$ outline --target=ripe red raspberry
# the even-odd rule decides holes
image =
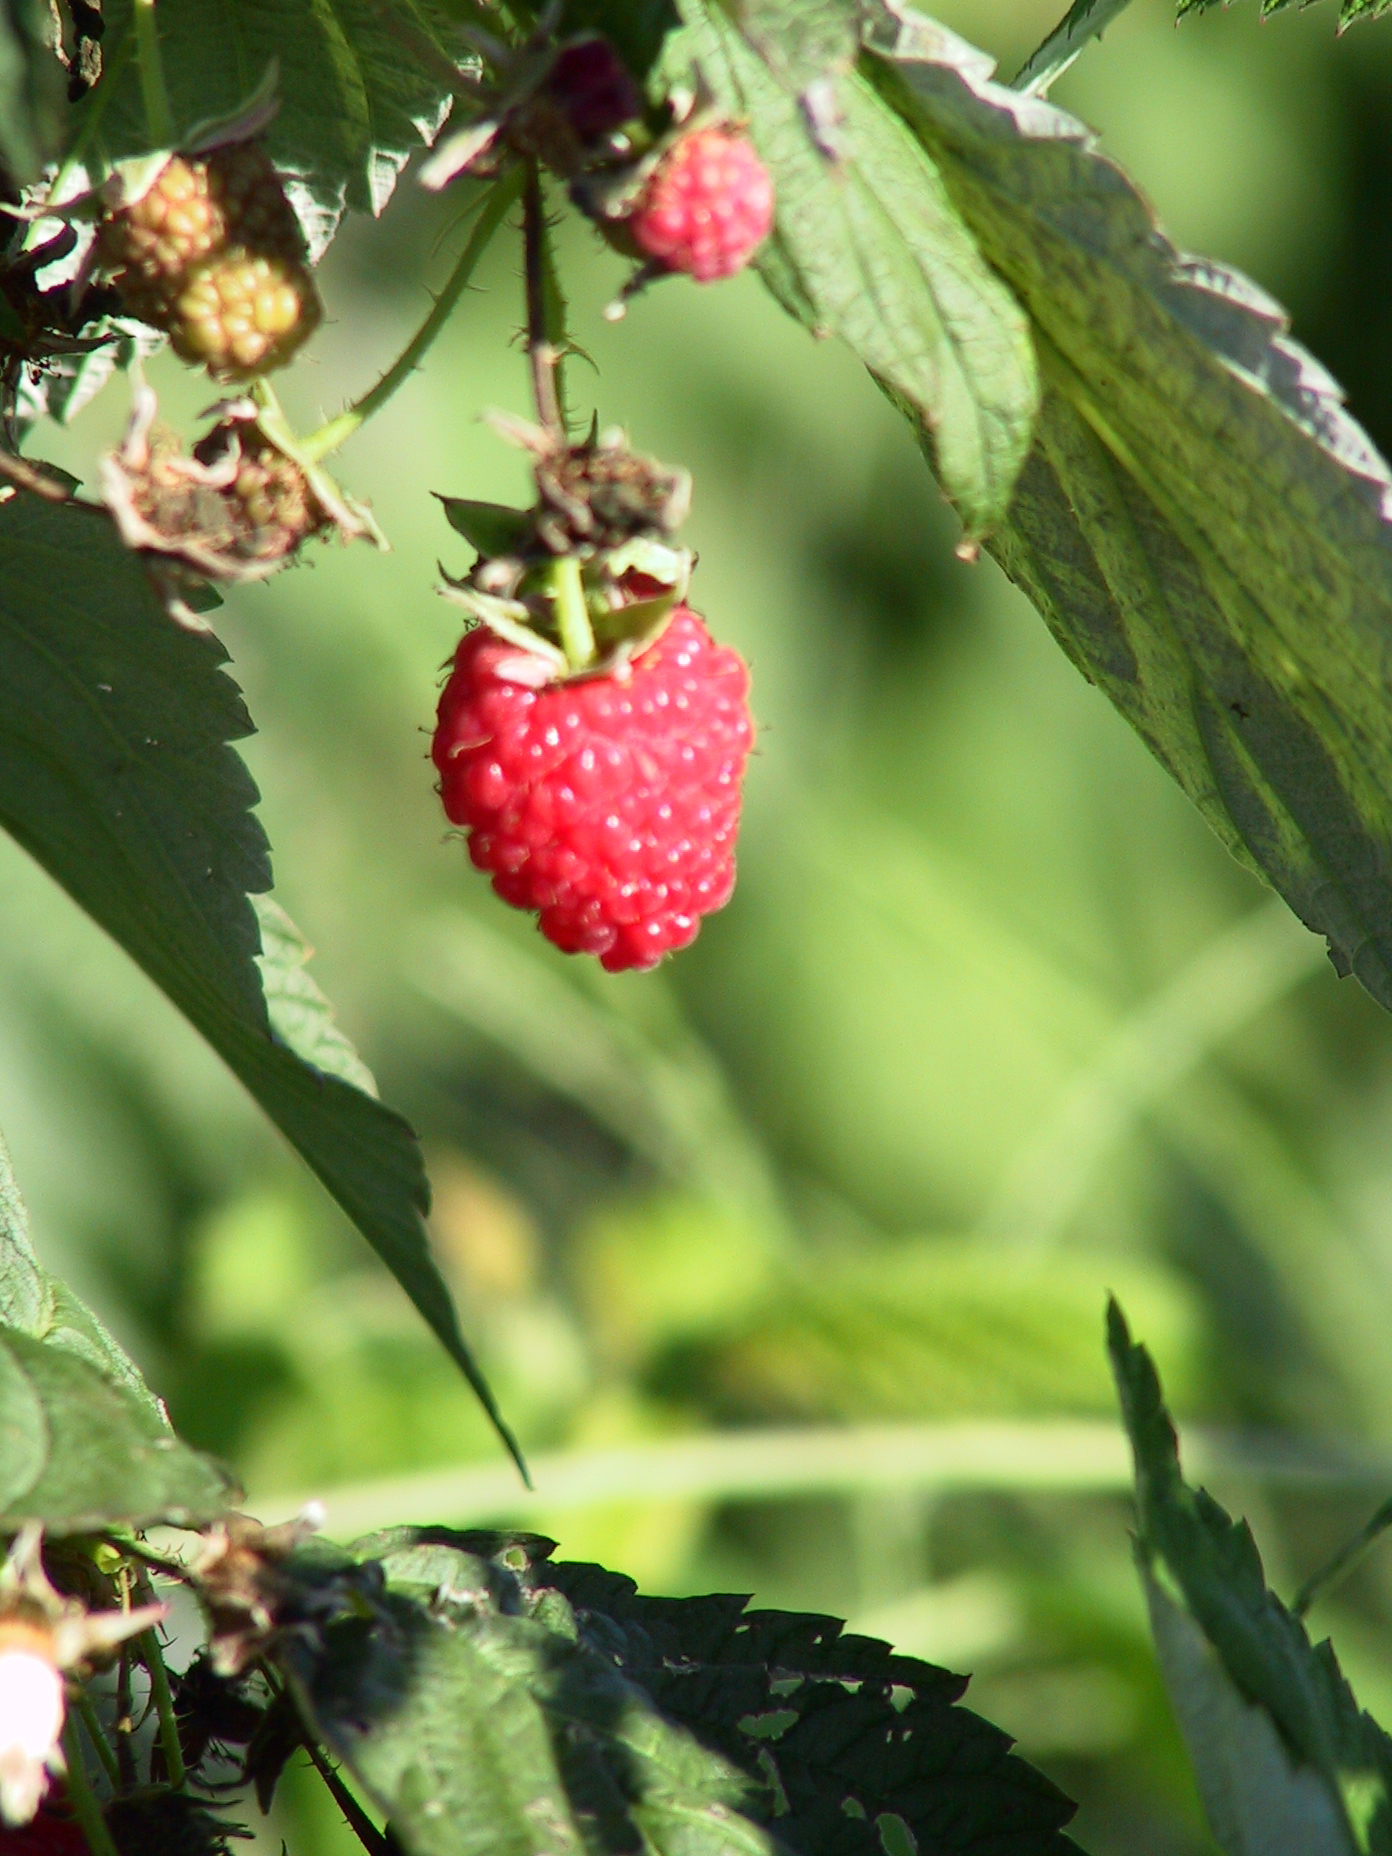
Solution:
[[[742,269],[771,230],[775,195],[771,178],[748,141],[726,128],[712,127],[691,132],[675,144],[661,160],[626,224],[641,252],[673,271],[683,272],[702,282],[728,277]]]
[[[754,733],[747,705],[748,673],[737,652],[714,644],[699,616],[680,604],[657,642],[634,661],[626,681],[610,675],[533,687],[515,676],[524,655],[482,625],[464,636],[441,700],[433,749],[445,811],[452,821],[468,828],[471,857],[506,902],[539,913],[541,932],[563,951],[597,954],[606,970],[645,969],[695,938],[701,916],[724,906],[733,888],[742,776]]]

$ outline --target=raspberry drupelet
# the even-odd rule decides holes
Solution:
[[[595,954],[607,970],[648,969],[695,938],[703,915],[723,907],[732,892],[743,773],[753,738],[746,667],[736,651],[715,644],[697,614],[680,604],[658,640],[626,667],[629,673],[536,683],[546,664],[481,626],[464,636],[440,702],[433,752],[446,814],[469,833],[470,855],[504,901],[538,912],[541,932],[563,951]]]

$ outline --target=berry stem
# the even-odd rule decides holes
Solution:
[[[87,1841],[91,1856],[118,1856],[116,1846],[86,1774],[81,1744],[75,1720],[70,1716],[64,1726],[63,1740],[67,1769],[65,1788],[67,1798]]]
[[[375,386],[340,414],[300,441],[300,452],[314,463],[339,447],[385,404],[418,366],[444,326],[468,284],[482,254],[522,190],[524,175],[517,167],[494,184],[454,270],[417,333]]]
[[[187,1776],[168,1676],[156,1630],[153,1626],[140,1634],[137,1640],[150,1682],[152,1698],[158,1715],[159,1729],[169,1784],[175,1791],[183,1788]],[[154,1595],[147,1575],[142,1572],[138,1577],[138,1589],[144,1603],[153,1602]]]
[[[115,1755],[100,1722],[87,1689],[79,1689],[74,1704],[77,1714],[113,1788],[119,1785],[119,1775]]]
[[[155,0],[134,0],[133,11],[141,86],[148,136],[155,149],[170,149],[175,145],[174,123],[165,81],[155,13]]]
[[[581,576],[581,563],[576,555],[560,555],[551,568],[551,587],[561,644],[571,669],[578,672],[594,662],[596,646]]]
[[[47,195],[47,203],[59,205],[74,171],[84,163],[99,129],[104,112],[132,49],[132,36],[128,26],[105,54],[102,79],[89,94],[77,135],[62,162]],[[27,249],[36,239],[42,220],[35,220],[26,231],[24,245]]]
[[[563,445],[566,439],[555,375],[560,354],[550,338],[547,303],[545,205],[538,163],[534,158],[527,161],[524,200],[524,254],[528,353],[532,372],[534,396],[539,421],[550,436]]]

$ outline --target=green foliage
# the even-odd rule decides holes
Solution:
[[[1075,1846],[1059,1832],[1073,1809],[1051,1783],[1009,1753],[1009,1738],[956,1704],[967,1683],[817,1616],[747,1611],[742,1598],[641,1598],[631,1580],[592,1565],[550,1563],[552,1543],[533,1537],[402,1527],[356,1543],[357,1556],[381,1561],[388,1585],[376,1627],[353,1621],[332,1626],[318,1645],[300,1638],[282,1652],[310,1718],[363,1782],[416,1856],[456,1849],[628,1851],[771,1852],[776,1848],[868,1856],[902,1845],[948,1853],[996,1846],[1016,1856],[1063,1856]]]
[[[1139,1521],[1137,1553],[1164,1673],[1191,1752],[1212,1829],[1229,1856],[1277,1856],[1296,1847],[1318,1856],[1380,1855],[1392,1849],[1392,1740],[1358,1706],[1327,1641],[1312,1647],[1302,1624],[1267,1587],[1258,1550],[1246,1524],[1234,1522],[1205,1491],[1190,1489],[1181,1475],[1177,1440],[1149,1354],[1133,1341],[1116,1302],[1109,1306],[1108,1339],[1121,1405],[1135,1456]]]
[[[420,0],[386,9],[368,0],[184,0],[159,0],[158,21],[165,78],[180,139],[207,120],[237,112],[275,62],[280,106],[266,136],[272,158],[298,180],[294,193],[315,250],[327,243],[345,209],[381,212],[409,155],[433,140],[452,94],[447,72],[463,51],[457,22],[471,23],[481,9]],[[102,136],[113,159],[147,152],[150,143],[135,60],[118,73],[113,93],[102,102]],[[107,43],[118,44],[131,25],[131,0],[107,0]]]
[[[173,625],[155,600],[140,564],[120,545],[110,524],[97,512],[18,498],[0,506],[0,538],[10,570],[0,594],[0,818],[7,829],[134,958],[219,1051],[386,1262],[503,1428],[458,1328],[450,1296],[428,1252],[422,1221],[429,1194],[418,1146],[408,1126],[364,1091],[364,1071],[304,970],[304,949],[283,913],[263,910],[264,953],[250,896],[271,887],[268,846],[254,815],[255,787],[229,743],[252,730],[215,638]]]
[[[1380,18],[1388,9],[1389,0],[1341,0],[1339,19],[1339,30],[1360,20]],[[1177,0],[1176,13],[1180,19],[1191,13],[1204,13],[1218,0]],[[1261,14],[1264,19],[1293,5],[1294,0],[1262,0]]]
[[[1215,264],[1181,258],[1158,231],[1147,203],[1072,119],[992,85],[979,55],[905,13],[871,63],[882,89],[918,128],[976,238],[1030,313],[1047,386],[1039,434],[1007,520],[990,544],[1003,565],[1035,602],[1076,665],[1110,696],[1237,856],[1264,876],[1383,1004],[1392,1006],[1392,889],[1382,872],[1392,844],[1392,763],[1383,749],[1384,639],[1392,590],[1392,554],[1386,509],[1392,478],[1321,368],[1286,336],[1283,314],[1247,281]]]
[[[330,1626],[320,1641],[291,1642],[282,1654],[305,1712],[332,1751],[355,1773],[413,1856],[541,1855],[545,1851],[613,1856],[641,1847],[659,1854],[772,1856],[773,1843],[735,1810],[746,1790],[738,1771],[661,1716],[638,1686],[581,1636],[566,1601],[554,1592],[525,1595],[510,1571],[429,1532],[401,1529],[392,1541],[362,1543],[361,1551],[382,1551],[388,1589],[369,1615]]]
[[[63,72],[50,44],[54,18],[42,0],[0,0],[0,178],[6,173],[17,184],[27,184],[37,179],[44,163],[60,146],[64,117]]]
[[[939,477],[971,536],[986,533],[1000,520],[1028,450],[1039,397],[1036,366],[1025,321],[1013,296],[985,263],[932,158],[852,67],[854,39],[835,30],[846,9],[822,8],[833,29],[810,39],[790,9],[762,8],[736,22],[720,5],[693,0],[683,8],[688,28],[667,55],[673,71],[695,64],[726,110],[743,119],[776,183],[777,227],[758,263],[779,301],[817,334],[839,334],[928,431]]]
[[[39,1521],[52,1536],[120,1526],[145,1526],[160,1522],[199,1525],[223,1512],[235,1493],[226,1472],[179,1441],[130,1360],[91,1313],[40,1267],[30,1241],[27,1217],[5,1151],[0,1145],[0,1415],[0,1530],[12,1532],[26,1521]]]

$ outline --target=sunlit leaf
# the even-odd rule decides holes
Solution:
[[[236,1491],[217,1464],[190,1449],[173,1433],[164,1412],[116,1341],[67,1288],[46,1275],[33,1252],[26,1213],[5,1149],[0,1145],[0,1420],[0,1532],[33,1519],[55,1535],[112,1526],[204,1522],[224,1510]]]
[[[412,0],[381,7],[372,0],[160,0],[158,18],[164,69],[178,135],[241,107],[276,60],[281,105],[265,136],[273,160],[296,180],[294,192],[315,249],[327,243],[344,209],[381,212],[405,161],[434,138],[451,102],[448,68],[464,51],[452,20],[473,16],[476,9]],[[132,60],[119,75],[117,92],[105,104],[101,130],[113,157],[143,152],[149,147],[137,68]],[[113,43],[129,26],[132,0],[106,0],[107,37]]]
[[[797,9],[764,5],[735,18],[712,0],[688,0],[682,9],[688,29],[671,49],[670,63],[694,65],[727,111],[743,121],[775,180],[777,225],[758,262],[766,280],[787,307],[817,333],[841,335],[894,397],[909,407],[929,435],[940,479],[971,534],[986,534],[1002,516],[1029,446],[1038,400],[1036,367],[1025,319],[1010,292],[984,261],[932,158],[851,65],[854,42],[812,77],[807,28],[797,28]],[[810,39],[826,58],[839,42],[836,26],[846,9],[822,8],[832,27]]]
[[[216,638],[174,625],[154,598],[141,565],[121,545],[104,514],[20,497],[0,506],[0,547],[8,568],[0,592],[0,822],[136,960],[221,1054],[387,1264],[503,1427],[461,1335],[449,1294],[428,1250],[423,1223],[429,1192],[418,1145],[408,1125],[364,1090],[367,1076],[303,969],[304,947],[283,914],[263,908],[266,943],[249,895],[270,888],[269,847],[252,811],[257,791],[230,743],[252,729]]]
[[[1181,1474],[1176,1437],[1149,1354],[1133,1341],[1115,1301],[1108,1318],[1110,1356],[1135,1457],[1139,1528],[1137,1556],[1149,1597],[1162,1666],[1194,1762],[1210,1824],[1228,1856],[1279,1856],[1296,1849],[1314,1856],[1385,1856],[1392,1848],[1392,1741],[1357,1704],[1327,1641],[1312,1647],[1303,1626],[1268,1588],[1255,1542],[1245,1523],[1235,1523],[1205,1491],[1190,1489]]]
[[[1039,434],[993,551],[1042,612],[1072,660],[1113,699],[1239,859],[1259,872],[1385,1005],[1392,1006],[1392,758],[1384,716],[1392,693],[1385,643],[1392,616],[1392,474],[1342,407],[1336,383],[1287,336],[1284,314],[1241,276],[1174,251],[1141,196],[1071,117],[989,82],[989,59],[906,11],[876,38],[884,53],[869,60],[877,82],[918,131],[985,254],[1029,310],[1047,387]]]

